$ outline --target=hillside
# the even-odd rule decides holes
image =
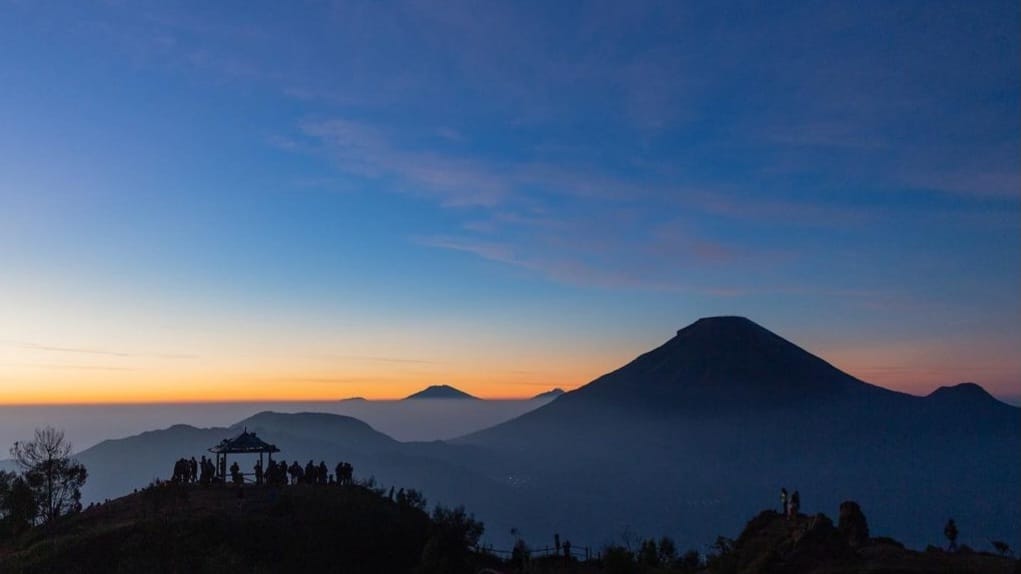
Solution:
[[[157,479],[168,479],[177,458],[209,456],[208,448],[247,429],[280,449],[273,459],[304,464],[309,460],[325,461],[331,469],[340,460],[352,463],[358,477],[373,477],[384,486],[397,485],[428,492],[434,502],[450,505],[464,504],[489,517],[514,523],[517,512],[510,487],[476,470],[478,466],[469,460],[477,450],[472,447],[456,447],[439,442],[425,443],[401,443],[354,418],[324,413],[303,413],[291,414],[266,412],[255,415],[228,427],[200,429],[185,425],[179,425],[122,439],[106,441],[75,455],[89,469],[89,478],[83,489],[84,504],[120,497]],[[237,458],[244,472],[251,472],[257,456],[244,455]],[[437,452],[458,452],[454,457],[436,456]]]
[[[848,512],[842,507],[838,524],[823,514],[786,517],[770,509],[752,518],[735,540],[719,537],[705,552],[679,552],[673,543],[657,537],[607,544],[591,552],[575,549],[570,560],[551,548],[536,548],[526,556],[495,555],[475,547],[484,526],[460,510],[426,513],[422,499],[357,485],[266,487],[209,487],[164,483],[57,520],[54,524],[33,529],[12,540],[0,540],[0,571],[12,574],[71,572],[83,574],[108,573],[335,572],[395,574],[467,574],[472,572],[554,574],[845,574],[857,573],[916,574],[1017,574],[1021,561],[964,547],[953,553],[931,547],[922,552],[911,550],[889,537],[870,537],[866,518],[856,505]]]
[[[37,528],[0,547],[0,571],[11,574],[66,572],[88,573],[265,572],[313,572],[402,573],[425,567],[425,571],[470,571],[465,562],[469,553],[465,540],[451,539],[451,523],[435,523],[418,504],[392,498],[361,486],[297,486],[280,489],[248,486],[240,497],[238,489],[164,484],[94,507],[61,520],[51,528]]]

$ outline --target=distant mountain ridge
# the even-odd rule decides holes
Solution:
[[[478,398],[465,392],[448,385],[433,385],[406,397],[404,400],[425,399],[470,399],[479,400]]]

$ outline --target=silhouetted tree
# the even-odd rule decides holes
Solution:
[[[403,488],[397,493],[396,499],[399,505],[415,508],[420,510],[424,510],[427,504],[427,502],[423,494],[419,490],[412,489],[404,490]]]
[[[65,440],[63,431],[48,427],[41,429],[36,429],[34,439],[28,442],[15,442],[10,451],[12,457],[23,472],[23,477],[35,496],[39,516],[48,521],[68,512],[81,510],[81,496],[80,489],[87,479],[87,471],[85,467],[70,457],[71,444]]]
[[[677,566],[680,572],[687,574],[696,572],[701,568],[702,560],[700,553],[696,550],[692,549],[684,553],[677,561]]]
[[[602,559],[604,570],[607,574],[630,574],[637,571],[633,553],[624,546],[613,544],[602,549]]]
[[[706,555],[706,564],[711,572],[718,573],[723,573],[736,572],[737,568],[737,560],[734,551],[735,541],[722,536],[718,536],[716,540],[710,548],[710,552]]]
[[[470,549],[476,547],[484,529],[483,524],[467,513],[463,507],[448,509],[438,505],[432,514],[433,530],[424,548],[418,570],[420,574],[452,574],[472,572],[469,561]]]
[[[668,537],[662,537],[659,542],[658,547],[658,552],[660,563],[664,565],[672,565],[677,559],[677,550],[674,541]]]
[[[1007,543],[1003,541],[995,540],[990,542],[999,555],[1006,556],[1012,554],[1011,548]]]
[[[641,566],[654,568],[660,566],[660,560],[656,541],[652,539],[647,539],[642,542],[639,548],[637,559],[638,562]]]
[[[513,564],[521,570],[524,570],[528,565],[530,558],[530,551],[525,541],[521,538],[517,529],[512,527],[511,534],[516,538],[511,555],[511,563]]]
[[[13,472],[0,471],[0,537],[7,535],[16,535],[31,526],[37,516],[37,508],[33,493],[24,478]]]

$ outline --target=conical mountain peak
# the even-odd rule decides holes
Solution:
[[[679,330],[675,336],[659,347],[642,355],[623,367],[596,380],[575,393],[580,401],[583,397],[608,401],[656,403],[662,406],[682,404],[692,408],[716,408],[725,404],[743,403],[752,406],[795,402],[824,395],[844,394],[874,387],[858,380],[747,318],[735,316],[705,317]]]

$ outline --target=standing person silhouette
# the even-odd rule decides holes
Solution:
[[[948,547],[948,551],[956,552],[958,549],[956,542],[958,535],[958,531],[954,519],[952,518],[948,520],[948,521],[944,529],[944,533],[949,542]]]

